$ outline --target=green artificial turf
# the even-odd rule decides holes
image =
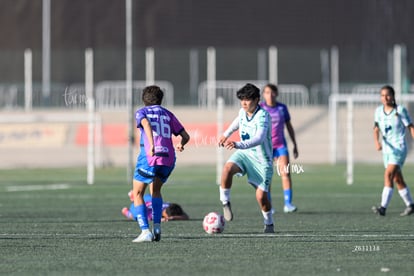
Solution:
[[[303,165],[304,172],[293,176],[294,188],[294,202],[299,208],[297,213],[283,214],[283,196],[279,177],[275,174],[271,193],[276,211],[275,218],[276,234],[263,234],[263,218],[256,202],[253,190],[246,182],[246,178],[235,178],[231,196],[234,220],[227,223],[223,234],[207,235],[202,228],[202,220],[205,214],[212,211],[222,212],[213,167],[183,167],[178,164],[169,181],[162,189],[164,201],[179,203],[190,216],[190,221],[173,221],[162,223],[162,241],[140,244],[131,242],[140,233],[136,223],[125,219],[119,211],[130,204],[127,194],[131,186],[126,179],[126,168],[109,168],[96,170],[96,184],[86,185],[86,169],[40,169],[0,170],[0,275],[376,275],[380,274],[399,275],[411,275],[414,270],[414,216],[400,218],[399,214],[405,207],[396,190],[385,217],[378,217],[372,213],[371,207],[380,203],[383,169],[381,165],[356,165],[355,170],[355,181],[352,186],[345,183],[345,166],[317,165]],[[406,165],[404,172],[408,184],[413,188],[414,176],[413,166]]]

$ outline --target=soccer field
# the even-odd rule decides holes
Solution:
[[[85,169],[0,170],[0,275],[7,275],[335,275],[375,275],[379,274],[412,275],[414,268],[414,216],[400,218],[399,214],[405,207],[396,191],[385,218],[372,214],[371,207],[378,204],[382,190],[382,165],[360,165],[355,168],[355,183],[349,186],[345,184],[345,166],[303,165],[304,172],[293,176],[294,190],[294,202],[300,210],[293,214],[284,214],[282,192],[279,177],[274,175],[272,192],[275,210],[276,234],[262,234],[262,216],[256,203],[253,191],[244,178],[236,178],[232,190],[232,203],[235,219],[227,223],[223,234],[207,235],[201,227],[203,216],[210,211],[222,211],[213,167],[183,167],[178,164],[169,181],[163,188],[164,201],[180,203],[190,217],[190,221],[171,221],[162,224],[163,233],[161,242],[137,244],[131,242],[139,233],[135,222],[127,221],[119,211],[130,204],[127,194],[131,186],[126,180],[126,169],[113,168],[101,169],[96,172],[96,185],[85,185]],[[408,165],[403,169],[407,182],[414,192],[414,166]]]

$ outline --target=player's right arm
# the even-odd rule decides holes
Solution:
[[[235,131],[239,129],[239,117],[236,117],[231,124],[226,130],[223,134],[219,139],[219,144],[218,142],[219,147],[227,147],[228,144],[234,144],[234,142],[232,141],[227,141],[228,137],[230,137]]]
[[[382,150],[382,146],[379,140],[380,136],[380,130],[377,122],[375,122],[374,128],[373,133],[374,131],[374,138],[375,146],[378,151],[381,151]]]
[[[148,119],[147,118],[143,118],[141,121],[141,124],[143,128],[145,134],[147,138],[149,144],[149,148],[147,154],[149,156],[153,156],[154,154],[154,143],[152,129],[151,125]]]

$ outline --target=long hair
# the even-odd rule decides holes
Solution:
[[[170,203],[170,204],[165,210],[168,216],[177,216],[185,214],[182,208],[179,204],[174,203]]]
[[[393,105],[394,107],[398,106],[396,104],[395,95],[395,91],[393,87],[389,85],[386,85],[382,87],[380,91],[385,90],[387,90],[389,92],[393,99]]]
[[[380,91],[385,90],[387,90],[389,92],[393,99],[393,106],[396,110],[396,116],[398,116],[399,115],[397,110],[397,106],[395,98],[395,91],[393,87],[389,85],[386,85],[382,87]]]
[[[275,84],[269,83],[263,88],[267,88],[266,87],[270,89],[277,94],[278,94],[279,90],[278,92],[278,88]]]

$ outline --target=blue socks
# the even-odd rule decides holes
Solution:
[[[284,190],[284,199],[285,205],[290,205],[292,201],[292,190],[290,189],[286,189],[288,190]]]
[[[149,229],[149,226],[147,214],[147,209],[145,204],[143,204],[134,207],[133,215],[137,217],[138,224],[141,229],[141,230],[145,230]]]
[[[141,230],[145,230],[149,229],[149,224],[148,220],[147,207],[145,203],[140,205],[136,206],[132,203],[130,207],[130,211],[135,219],[136,219]],[[162,197],[158,197],[160,198],[152,198],[152,214],[153,222],[154,224],[161,223],[162,213],[163,200]]]
[[[153,222],[154,224],[159,223],[161,223],[162,213],[162,209],[163,201],[162,197],[156,198],[153,197],[152,200],[152,206],[153,218]]]

